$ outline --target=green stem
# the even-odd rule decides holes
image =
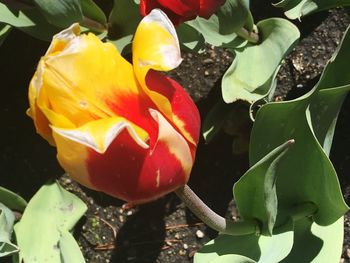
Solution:
[[[245,39],[249,42],[254,43],[252,44],[257,44],[260,40],[259,35],[255,29],[253,31],[249,31],[243,27],[236,31],[236,33],[237,35]]]
[[[178,188],[175,192],[177,195],[192,212],[200,219],[206,224],[213,229],[221,233],[226,234],[238,236],[239,235],[255,234],[258,235],[261,233],[261,227],[260,223],[256,220],[250,220],[234,222],[219,215],[209,208],[191,189],[187,184],[185,186]],[[310,202],[306,203],[299,204],[292,209],[290,214],[294,222],[295,221],[313,215],[317,210],[316,205]]]
[[[254,220],[235,222],[231,220],[226,219],[216,213],[212,210],[192,191],[188,185],[186,185],[174,191],[178,196],[192,212],[206,224],[213,229],[223,234],[238,235],[256,234],[260,234],[260,227],[258,222]]]

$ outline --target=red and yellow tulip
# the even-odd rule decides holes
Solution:
[[[171,70],[181,64],[181,59],[178,41],[173,25],[161,11],[155,9],[141,21],[135,34],[132,47],[133,63],[126,61],[111,43],[103,43],[93,34],[80,34],[79,25],[75,24],[55,36],[48,50],[39,62],[37,70],[30,83],[29,92],[30,107],[27,112],[34,121],[37,132],[51,144],[57,147],[57,157],[60,164],[71,177],[85,186],[133,203],[141,203],[155,199],[187,183],[194,160],[199,134],[200,119],[196,106],[178,83],[158,72]]]
[[[163,10],[169,17],[174,24],[177,25],[183,22],[194,19],[198,16],[208,19],[211,15],[215,13],[219,7],[225,3],[225,0],[140,0],[140,11],[143,16],[149,13],[155,8],[159,8]]]

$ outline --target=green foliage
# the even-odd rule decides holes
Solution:
[[[338,262],[342,251],[343,231],[343,216],[329,226],[320,226],[315,223],[309,218],[305,218],[296,222],[294,228],[294,242],[293,247],[290,253],[281,263],[315,263],[334,262]]]
[[[13,226],[15,221],[15,216],[12,210],[19,211],[17,212],[22,212],[25,208],[27,204],[23,198],[9,190],[0,186],[0,257],[8,256],[12,254],[17,253],[19,249],[16,245],[11,242],[13,230]]]
[[[60,28],[64,28],[68,27],[75,22],[79,22],[83,19],[83,15],[81,7],[79,0],[34,0],[35,4],[38,6],[40,11],[49,23]]]
[[[111,25],[111,29],[109,33],[109,38],[117,47],[120,52],[130,52],[130,44],[137,27],[137,26],[141,19],[139,7],[134,1],[126,0],[114,0],[114,6],[112,11],[109,17],[109,21]],[[129,18],[132,17],[132,19]]]
[[[277,183],[278,198],[281,209],[279,216],[282,221],[288,216],[288,208],[296,204],[310,201],[317,205],[318,210],[314,217],[316,223],[323,225],[328,225],[333,223],[346,212],[348,208],[343,199],[335,171],[327,155],[329,150],[335,122],[343,100],[350,88],[350,78],[342,76],[338,79],[334,73],[337,67],[340,72],[350,58],[350,34],[347,33],[342,43],[341,49],[334,56],[325,69],[319,82],[312,91],[302,97],[292,101],[277,103],[271,103],[264,106],[259,110],[253,128],[251,140],[250,158],[252,166],[267,153],[282,142],[291,138],[296,139],[296,144],[281,164],[281,175]],[[326,153],[320,145],[326,143]],[[319,135],[317,139],[315,133]]]
[[[7,207],[13,210],[20,211],[18,212],[23,212],[26,206],[27,206],[27,202],[21,197],[15,193],[7,189],[0,186],[0,203],[4,204]]]
[[[251,103],[264,97],[268,94],[271,89],[276,71],[281,61],[295,45],[300,36],[299,31],[294,25],[285,19],[275,18],[271,18],[266,20],[261,21],[257,24],[261,39],[259,44],[249,44],[245,47],[241,49],[236,49],[232,50],[235,56],[234,61],[223,77],[222,86],[222,90],[223,98],[226,103],[230,103],[239,100],[244,100]]]
[[[279,262],[289,254],[293,245],[293,223],[291,219],[282,227],[274,230],[274,232],[272,236],[255,235],[255,234],[240,236],[220,235],[216,238],[205,245],[200,251],[195,254],[194,263],[258,263],[272,263]]]
[[[15,219],[15,217],[12,211],[8,208],[1,202],[0,203],[0,258],[6,256],[8,256],[14,253],[17,253],[19,249],[16,245],[11,242],[11,238],[13,230],[13,226]]]
[[[99,7],[93,0],[80,0],[80,3],[83,15],[88,18],[101,24],[104,25],[107,23],[107,19],[104,13]]]
[[[246,27],[248,31],[252,31],[253,22],[251,14],[249,10],[248,1],[238,0],[228,0],[219,10],[217,14],[212,15],[208,20],[203,18],[197,17],[197,19],[187,22],[186,24],[197,30],[204,38],[206,42],[215,46],[220,47],[228,47],[235,48],[244,46],[247,43],[245,39],[239,37],[236,33],[237,30],[244,26]],[[181,31],[180,33],[180,39],[181,37]]]
[[[55,26],[48,23],[45,18],[40,12],[39,10],[31,7],[31,8],[22,9],[22,10],[11,7],[0,2],[0,22],[8,24],[21,30],[27,33],[36,38],[44,40],[50,40],[52,36],[61,30]]]
[[[336,122],[342,103],[350,89],[350,75],[346,73],[346,66],[350,58],[350,32],[348,28],[340,46],[327,65],[318,83],[309,93],[295,100],[283,102],[268,103],[260,108],[257,113],[251,136],[250,153],[250,164],[252,168],[234,185],[234,194],[240,214],[243,219],[258,219],[262,224],[262,233],[268,235],[272,233],[272,237],[250,235],[246,236],[230,236],[222,235],[207,244],[195,257],[195,263],[220,262],[312,262],[316,263],[331,262],[338,262],[342,247],[343,225],[342,216],[348,209],[342,195],[336,173],[328,157],[332,142]],[[280,158],[283,152],[275,148],[288,139],[295,139],[295,145]],[[307,211],[303,211],[305,204],[314,205],[318,208],[307,217]],[[267,260],[263,257],[265,249],[278,254],[279,258],[268,258]],[[275,234],[279,232],[284,235],[290,234],[285,240],[277,240]],[[259,238],[266,238],[272,242],[263,247],[259,242]]]
[[[277,197],[276,186],[277,177],[279,173],[279,163],[291,144],[294,142],[289,141],[275,149],[269,153],[247,171],[234,186],[233,190],[238,209],[243,220],[258,219],[262,224],[261,228],[263,234],[271,236],[276,221],[278,201]]]
[[[0,47],[11,30],[11,26],[9,25],[0,23]]]
[[[282,0],[273,5],[278,7],[282,7],[285,11],[285,14],[288,18],[293,19],[297,19],[303,16],[319,11],[341,6],[349,6],[350,4],[350,0]]]
[[[17,244],[20,249],[18,262],[32,262],[35,258],[37,262],[46,262],[55,263],[70,262],[63,260],[69,258],[76,263],[85,262],[82,256],[78,246],[71,235],[70,231],[85,212],[87,208],[85,204],[78,198],[74,195],[63,189],[57,182],[43,186],[34,196],[29,202],[19,223],[15,224],[15,232]]]

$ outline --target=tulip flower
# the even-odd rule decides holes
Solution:
[[[143,18],[135,32],[132,49],[133,59],[131,64],[121,56],[113,44],[101,42],[94,34],[80,34],[79,25],[75,24],[55,36],[48,50],[39,62],[37,70],[30,83],[29,92],[30,107],[27,114],[33,119],[37,132],[51,144],[57,147],[57,157],[60,164],[71,177],[86,187],[100,191],[132,203],[141,203],[156,199],[187,183],[194,160],[199,134],[200,119],[197,108],[188,95],[178,83],[159,72],[173,69],[181,63],[179,44],[173,25],[164,13],[159,10],[153,10],[150,14]]]
[[[174,24],[177,25],[183,22],[194,19],[198,16],[208,19],[211,15],[215,13],[219,7],[225,3],[225,0],[140,0],[140,13],[144,16],[151,12],[151,10],[155,8],[159,8],[163,10],[169,17]]]

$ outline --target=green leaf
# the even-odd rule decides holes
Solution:
[[[4,204],[4,205],[13,210],[16,210],[22,213],[27,205],[27,202],[20,196],[13,192],[7,189],[0,186],[0,203]]]
[[[206,116],[202,125],[203,136],[206,142],[210,142],[221,130],[228,116],[229,116],[232,109],[232,105],[227,104],[220,100],[214,106],[209,112],[207,116]]]
[[[21,10],[14,9],[0,2],[0,22],[11,25],[16,28],[27,33],[36,38],[43,40],[50,40],[54,34],[55,34],[61,30],[59,28],[49,24],[39,10],[33,8],[29,8]]]
[[[124,49],[130,44],[134,34],[138,25],[141,20],[141,16],[140,14],[139,7],[134,1],[126,0],[114,0],[114,5],[111,13],[109,17],[109,21],[111,25],[109,39],[113,43],[115,43],[120,53],[122,53]]]
[[[294,245],[291,252],[288,257],[281,261],[281,263],[314,263],[335,262],[339,262],[341,256],[343,241],[343,217],[342,217],[329,226],[320,226],[315,223],[309,218],[297,221],[295,225],[294,236]]]
[[[198,17],[194,20],[185,23],[198,31],[198,32],[202,34],[206,42],[212,45],[219,47],[228,47],[235,48],[244,46],[247,42],[243,39],[237,36],[236,31],[245,26],[246,24],[248,30],[251,30],[253,24],[252,17],[250,13],[247,1],[237,0],[229,0],[218,10],[217,14],[212,15],[209,19],[206,19]]]
[[[107,19],[104,13],[99,7],[93,0],[80,0],[80,3],[83,15],[88,18],[93,20],[103,25],[104,25],[107,23]]]
[[[247,171],[234,186],[233,191],[239,213],[243,220],[258,219],[262,224],[262,234],[271,235],[274,227],[277,215],[277,207],[278,205],[276,189],[276,182],[279,170],[279,163],[283,155],[285,154],[289,147],[294,142],[290,141],[278,147],[269,153]]]
[[[290,22],[284,19],[276,18],[271,18],[257,23],[259,30],[259,34],[261,38],[261,43],[257,45],[249,43],[245,48],[232,50],[236,57],[232,64],[224,75],[222,83],[222,88],[223,98],[226,103],[230,103],[239,100],[244,100],[251,103],[264,97],[270,90],[274,79],[273,77],[277,70],[281,61],[295,45],[300,36],[299,29]]]
[[[350,4],[350,0],[296,0],[292,1],[288,0],[283,0],[275,4],[275,6],[284,8],[285,12],[285,15],[290,19],[297,19],[303,16],[316,12],[336,7],[343,6],[349,6]]]
[[[19,249],[16,245],[11,242],[11,238],[13,230],[13,226],[15,219],[13,212],[2,203],[0,201],[0,258],[3,257],[16,253],[20,250]]]
[[[19,257],[19,262],[34,262],[32,261],[40,262],[61,263],[70,261],[62,261],[62,253],[68,251],[79,258],[79,252],[74,250],[78,249],[78,245],[72,245],[72,240],[66,236],[85,212],[87,207],[79,198],[65,190],[56,182],[44,186],[33,196],[24,212],[20,222],[15,225],[15,232],[17,243],[20,248]]]
[[[272,263],[279,262],[289,254],[293,245],[293,224],[291,219],[283,227],[276,229],[271,237],[262,235],[258,236],[253,234],[251,235],[236,236],[226,235],[220,235],[216,238],[208,243],[199,251],[194,255],[194,263],[258,263]]]
[[[196,30],[192,27],[185,23],[181,23],[176,29],[180,44],[181,44],[182,48],[184,48],[190,51],[192,51],[200,53],[204,51],[205,43],[203,36]]]
[[[55,26],[62,28],[65,28],[76,22],[80,22],[83,18],[82,9],[79,0],[34,0],[34,1],[48,22]]]
[[[11,26],[8,26],[10,25],[0,23],[0,47],[11,30]]]
[[[59,241],[59,246],[61,251],[61,255],[62,261],[64,263],[74,262],[75,263],[84,263],[85,261],[81,251],[77,243],[72,235],[69,231],[64,231],[61,233],[61,237]]]
[[[296,143],[285,158],[280,163],[280,174],[277,183],[277,193],[279,205],[279,219],[281,223],[289,217],[289,210],[298,203],[313,202],[319,208],[313,217],[316,223],[322,226],[326,226],[334,223],[349,209],[343,199],[336,173],[328,157],[334,130],[336,119],[342,103],[350,88],[350,76],[341,74],[347,66],[350,56],[350,34],[348,29],[345,35],[340,47],[324,70],[320,80],[312,91],[298,99],[291,101],[267,104],[258,111],[252,132],[250,158],[252,166],[254,164],[280,143],[291,138],[295,139]],[[321,145],[325,146],[324,150]]]

